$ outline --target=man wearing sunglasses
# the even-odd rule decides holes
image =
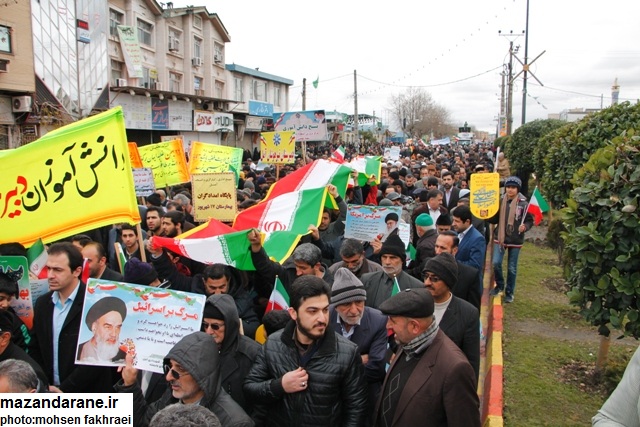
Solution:
[[[466,301],[453,295],[452,290],[456,285],[458,280],[458,267],[454,256],[448,253],[442,253],[428,260],[423,270],[424,286],[432,295],[434,302],[434,316],[440,328],[464,353],[474,370],[477,383],[479,375],[480,349],[480,335],[479,312],[475,307]]]
[[[227,294],[213,294],[208,298],[204,308],[202,326],[201,330],[211,336],[218,346],[220,354],[220,374],[222,387],[249,415],[251,411],[251,405],[245,399],[242,388],[244,380],[251,368],[261,348],[257,342],[250,338],[241,334],[240,329],[241,323],[233,297]]]
[[[115,385],[116,391],[133,393],[134,407],[133,417],[135,427],[148,427],[150,421],[157,412],[169,405],[176,403],[187,405],[191,404],[204,406],[216,415],[223,426],[231,425],[235,426],[248,427],[254,426],[253,421],[237,403],[222,389],[220,382],[220,368],[218,348],[214,340],[208,335],[202,332],[196,332],[182,338],[169,352],[163,361],[163,369],[166,379],[170,386],[158,401],[148,404],[145,400],[137,380],[138,371],[133,365],[133,358],[129,354],[126,359],[126,365],[122,370],[122,380]]]

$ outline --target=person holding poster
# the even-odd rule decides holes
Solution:
[[[55,243],[49,248],[47,260],[49,292],[41,296],[35,303],[32,336],[29,355],[45,370],[52,391],[74,393],[106,393],[113,391],[112,368],[83,365],[75,365],[82,315],[82,308],[87,286],[80,280],[83,262],[82,253],[70,242]]]
[[[148,404],[145,400],[138,381],[138,370],[134,367],[132,355],[126,355],[126,365],[122,370],[122,379],[114,386],[117,391],[123,393],[133,393],[133,418],[135,427],[146,427],[150,425],[150,421],[157,412],[166,407],[175,403],[200,405],[207,408],[217,416],[223,426],[246,427],[253,427],[254,423],[241,407],[221,388],[220,375],[220,359],[218,346],[210,336],[202,332],[194,332],[184,337],[174,345],[164,359],[163,367],[166,379],[170,385],[161,398],[154,402]]]
[[[78,349],[78,360],[86,362],[89,361],[98,361],[102,362],[109,361],[115,364],[123,364],[126,353],[119,348],[120,337],[120,333],[124,319],[126,318],[127,310],[125,303],[121,299],[114,297],[104,297],[92,306],[87,313],[85,321],[87,326],[94,334],[90,340],[81,344]]]

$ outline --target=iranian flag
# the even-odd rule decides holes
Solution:
[[[273,290],[270,296],[265,312],[265,314],[273,310],[285,310],[289,308],[290,299],[288,294],[278,276],[276,276]]]
[[[534,222],[536,226],[542,221],[543,217],[543,213],[549,211],[549,206],[540,193],[537,186],[536,186],[532,195],[527,209],[527,213],[531,213],[534,218]]]
[[[340,195],[344,198],[351,170],[351,168],[338,163],[323,159],[319,159],[280,179],[273,184],[267,194],[264,201],[259,203],[259,205],[278,196],[296,191],[323,188],[330,184],[332,184],[336,186]],[[337,209],[337,204],[334,202],[332,197],[327,197],[326,206],[333,209]],[[238,228],[234,222],[234,228]]]
[[[343,164],[358,172],[358,183],[360,187],[364,186],[372,175],[375,175],[377,184],[380,182],[381,164],[382,156],[358,156],[350,162]]]
[[[89,267],[90,259],[84,257],[83,261],[81,277],[81,281],[86,284],[88,281],[90,277],[90,269]]]
[[[401,290],[396,276],[394,276],[394,282],[393,287],[391,292],[391,296],[393,296],[401,292]]]
[[[345,150],[343,146],[341,144],[331,155],[331,160],[332,160],[338,163],[344,163],[345,159]]]
[[[324,187],[295,191],[270,198],[239,213],[236,217],[234,224],[235,230],[257,229],[266,233],[278,231],[293,231],[299,234],[307,234],[310,224],[318,225],[319,224],[328,190]]]
[[[43,242],[42,239],[38,239],[27,251],[27,258],[29,266],[29,271],[38,277],[38,279],[46,279],[48,275],[48,271],[46,265],[47,257],[48,255]]]
[[[118,261],[120,272],[123,276],[124,274],[125,265],[127,261],[126,255],[125,257],[124,251],[121,244],[119,242],[115,242],[114,245],[115,253]]]
[[[171,238],[152,236],[152,244],[156,247],[162,247],[186,257],[202,263],[209,264],[219,263],[232,266],[242,270],[255,270],[251,259],[250,248],[250,244],[247,235],[252,230],[243,230],[245,231],[231,232],[226,234],[212,235],[205,237]],[[216,227],[211,227],[208,229],[216,229]]]

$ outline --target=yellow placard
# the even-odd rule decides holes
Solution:
[[[0,243],[17,242],[30,247],[39,237],[46,243],[57,240],[95,228],[120,222],[138,223],[140,219],[135,194],[123,114],[120,106],[108,111],[60,128],[29,144],[13,150],[4,150],[0,156],[0,168],[2,175],[0,188]]]
[[[128,142],[128,149],[130,158],[131,166],[132,168],[137,169],[143,168],[142,162],[140,156],[137,145],[135,142]]]
[[[200,142],[192,142],[189,158],[189,170],[190,174],[203,173],[216,173],[229,172],[229,164],[237,171],[241,171],[243,150],[239,148],[218,145]]]
[[[481,219],[487,219],[492,217],[498,212],[500,200],[499,179],[499,173],[475,173],[471,175],[470,185],[470,208],[473,215]]]
[[[236,180],[234,173],[211,173],[207,174],[192,174],[192,203],[194,210],[194,217],[196,221],[205,221],[213,218],[222,221],[230,222],[234,220],[237,213]]]
[[[162,188],[168,186],[184,183],[189,181],[189,174],[182,144],[180,140],[174,140],[145,146],[138,148],[143,167],[152,169],[153,171],[156,188]]]
[[[295,162],[295,131],[280,131],[278,132],[264,132],[260,134],[261,146],[261,161],[270,164],[286,164]]]

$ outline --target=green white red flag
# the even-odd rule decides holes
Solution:
[[[529,204],[527,209],[527,213],[531,213],[534,218],[535,225],[539,225],[543,218],[543,213],[549,210],[548,204],[542,196],[537,187],[535,187],[534,191],[530,199]]]
[[[40,279],[46,279],[48,274],[46,263],[48,255],[43,242],[42,239],[38,239],[27,251],[27,258],[29,265],[29,269],[31,273],[32,273]]]
[[[288,294],[284,286],[280,280],[278,276],[276,276],[273,290],[270,296],[267,306],[265,310],[265,314],[273,310],[285,310],[289,308],[290,299]]]
[[[340,163],[344,163],[345,159],[345,154],[346,152],[343,146],[341,145],[333,152],[332,153],[330,158],[334,161]]]
[[[397,276],[394,276],[394,282],[393,287],[391,292],[391,296],[393,296],[401,292],[401,290],[399,284],[397,280]]]
[[[375,175],[376,179],[376,183],[379,183],[381,170],[381,156],[358,156],[350,162],[343,164],[358,172],[358,183],[360,187],[364,186],[372,175]]]

